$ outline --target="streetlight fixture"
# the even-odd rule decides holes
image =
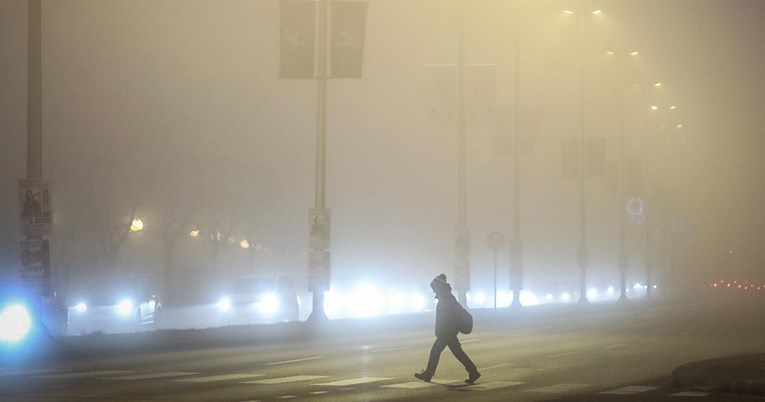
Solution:
[[[133,232],[139,232],[143,230],[144,228],[144,222],[139,218],[133,218],[133,219],[130,226],[130,231]]]

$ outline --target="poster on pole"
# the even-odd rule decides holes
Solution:
[[[40,238],[50,233],[52,224],[52,212],[50,192],[50,187],[47,181],[40,179],[19,179],[20,233],[28,238]]]
[[[314,292],[325,292],[330,290],[330,252],[323,250],[321,251],[309,251],[308,256],[309,260],[308,275],[308,290]]]
[[[20,243],[20,251],[21,262],[19,275],[21,284],[31,293],[43,297],[48,296],[50,287],[50,271],[49,244],[47,240],[37,240],[25,240]]]
[[[328,291],[330,286],[330,275],[331,271],[330,264],[330,210],[323,208],[315,208],[309,210],[309,234],[308,271],[308,290],[321,292]]]
[[[330,250],[330,210],[322,208],[309,209],[309,229],[310,233],[309,242],[309,246],[310,250]]]

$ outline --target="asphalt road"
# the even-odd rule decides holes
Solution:
[[[701,302],[638,302],[603,304],[530,307],[510,312],[475,311],[475,331],[459,338],[483,375],[473,386],[462,383],[467,374],[447,349],[432,383],[419,382],[411,375],[425,366],[433,339],[433,313],[364,320],[333,321],[317,328],[301,323],[228,328],[199,331],[169,331],[124,335],[101,335],[62,339],[55,352],[44,358],[0,368],[0,401],[273,401],[289,399],[315,401],[475,400],[480,401],[616,401],[692,399],[727,400],[732,397],[701,390],[678,389],[672,386],[671,375],[673,368],[692,361],[752,352],[762,352],[765,345],[761,337],[765,321],[750,300],[708,300]]]

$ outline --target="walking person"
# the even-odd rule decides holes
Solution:
[[[467,371],[469,376],[465,383],[472,384],[481,376],[475,365],[463,350],[457,336],[460,328],[459,317],[462,307],[453,295],[451,286],[447,283],[445,274],[441,274],[432,280],[430,285],[438,301],[436,311],[435,333],[436,339],[431,349],[427,369],[413,375],[418,379],[426,382],[430,382],[435,373],[442,352],[447,345],[453,354],[463,365]]]

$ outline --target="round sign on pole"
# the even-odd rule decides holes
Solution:
[[[495,232],[491,232],[493,233],[490,233],[487,239],[487,243],[489,247],[496,250],[502,248],[504,244],[505,238],[503,234],[501,233]]]

